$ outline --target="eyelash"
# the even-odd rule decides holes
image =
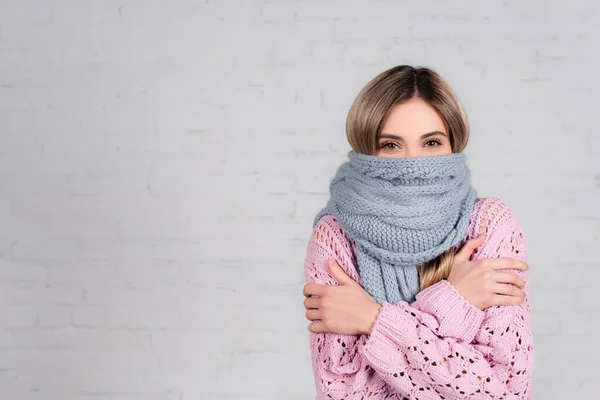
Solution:
[[[436,146],[438,146],[442,144],[441,141],[440,141],[436,139],[433,139],[429,140],[425,143],[429,143],[432,142],[436,143]]]
[[[381,147],[384,148],[392,148],[387,146],[389,145],[393,145],[399,147],[396,143],[392,142],[387,142],[383,143]]]

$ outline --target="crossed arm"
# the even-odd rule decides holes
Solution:
[[[395,304],[383,303],[368,335],[345,335],[334,333],[311,333],[311,345],[318,398],[348,399],[357,398],[384,399],[396,396],[423,399],[489,398],[502,399],[525,399],[531,396],[530,384],[533,365],[533,344],[529,321],[529,300],[517,306],[490,307],[483,312],[471,304],[449,282],[444,280],[420,292],[414,303],[399,302]],[[349,243],[344,240],[334,219],[329,215],[319,222],[309,243],[305,267],[307,282],[339,285],[328,269],[328,259],[334,258],[350,278],[359,283]],[[501,202],[490,205],[501,209],[497,215],[503,215],[485,225],[493,227],[476,258],[490,258],[508,257],[525,260],[525,246],[522,229],[509,208]],[[524,292],[529,292],[525,273],[519,272],[525,281]]]

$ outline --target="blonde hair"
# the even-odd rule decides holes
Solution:
[[[467,116],[458,98],[450,86],[438,73],[427,67],[415,67],[407,65],[400,65],[389,69],[377,75],[363,87],[355,99],[349,111],[346,122],[346,134],[351,147],[357,152],[371,155],[377,153],[377,143],[385,120],[392,107],[419,96],[435,109],[443,121],[448,133],[453,153],[462,152],[467,144],[469,133],[469,125]],[[419,268],[421,290],[438,282],[448,277],[454,258],[454,249],[450,249],[434,259],[424,263]]]

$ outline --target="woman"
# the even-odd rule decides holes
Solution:
[[[525,240],[520,222],[510,207],[497,198],[478,198],[470,183],[470,174],[463,151],[469,136],[468,120],[454,92],[439,75],[430,69],[403,65],[392,68],[378,75],[361,90],[350,109],[345,130],[352,149],[330,185],[331,196],[327,205],[315,218],[314,229],[308,245],[305,266],[307,284],[304,288],[306,317],[313,322],[309,325],[313,367],[318,399],[528,399],[532,397],[531,383],[534,355],[525,256]]]

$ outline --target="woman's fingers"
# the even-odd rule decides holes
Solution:
[[[305,285],[303,289],[303,293],[305,297],[316,296],[322,296],[324,293],[325,289],[327,285],[311,283]]]
[[[518,287],[512,284],[502,283],[495,283],[490,285],[490,289],[494,294],[498,294],[500,295],[520,298],[524,298],[524,292]]]
[[[474,250],[483,244],[485,240],[485,234],[481,234],[475,238],[467,241],[461,249],[455,256],[455,259],[462,261],[468,261]]]
[[[321,320],[322,318],[322,313],[320,310],[312,309],[308,309],[305,314],[307,319],[312,321],[317,320]]]
[[[514,285],[522,289],[524,286],[524,279],[517,274],[513,272],[495,272],[493,276],[493,281],[500,283],[505,283]]]
[[[524,300],[524,298],[520,297],[502,295],[498,294],[497,294],[495,295],[494,295],[491,302],[491,306],[512,306],[521,304]]]
[[[350,278],[345,272],[335,259],[328,259],[328,265],[329,271],[332,277],[341,285],[345,284],[352,285],[356,282]]]
[[[307,310],[310,309],[318,309],[319,307],[319,298],[309,297],[307,297],[304,301],[304,306]]]
[[[490,258],[492,259],[487,259],[481,260],[486,263],[484,264],[493,270],[510,269],[517,269],[522,271],[526,271],[530,268],[526,262],[517,259],[511,258]]]
[[[325,333],[329,331],[327,329],[326,331],[325,325],[321,322],[314,322],[308,325],[308,330],[313,333]]]

